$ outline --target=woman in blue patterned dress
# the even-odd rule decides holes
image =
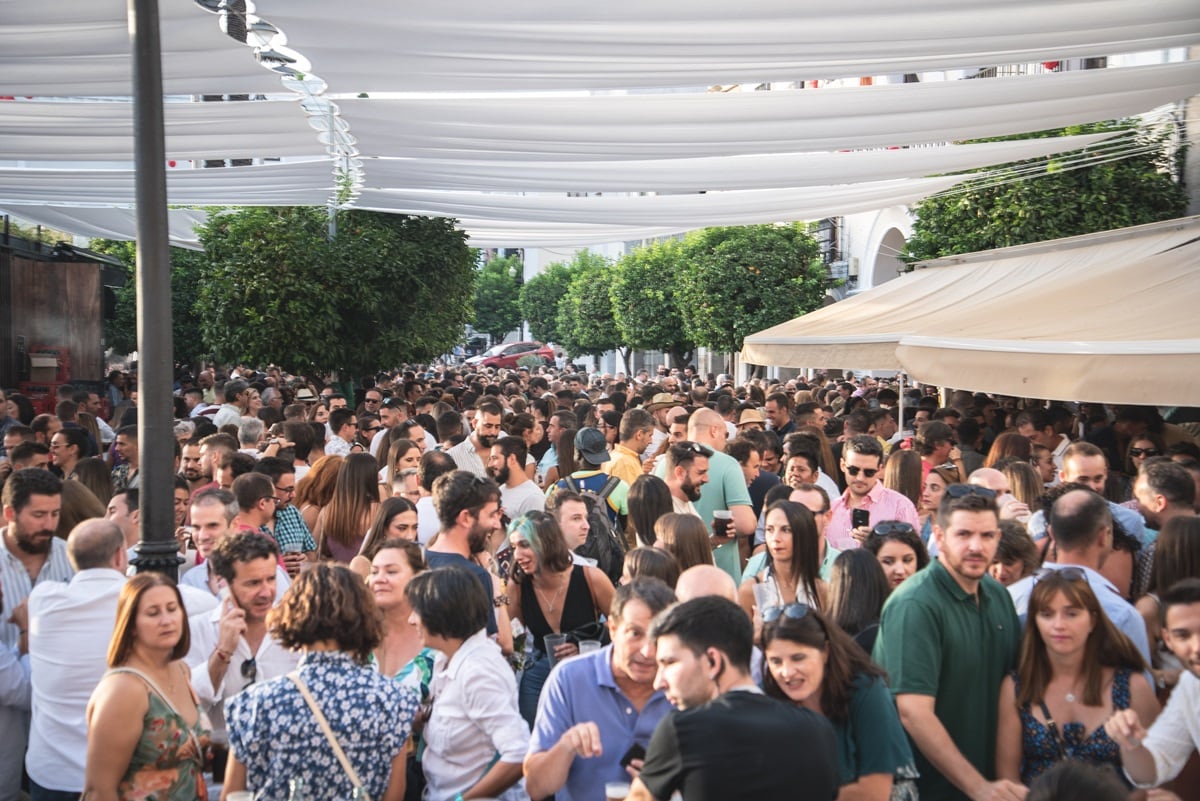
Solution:
[[[1030,597],[1018,671],[1004,680],[1000,692],[996,777],[1028,784],[1060,760],[1074,760],[1113,767],[1122,776],[1120,750],[1104,731],[1104,724],[1115,710],[1133,707],[1143,721],[1154,721],[1160,710],[1154,693],[1143,674],[1147,666],[1134,644],[1112,624],[1102,610],[1082,568],[1068,567],[1038,571]]]
[[[376,801],[401,801],[405,794],[406,746],[419,705],[417,694],[373,669],[368,663],[383,634],[382,615],[361,578],[344,567],[319,564],[300,574],[268,617],[268,630],[285,647],[304,652],[297,673],[312,695],[370,798]],[[302,779],[309,799],[350,799],[355,787],[296,684],[287,676],[254,685],[226,703],[230,753],[223,794],[250,789],[258,800],[288,798],[290,780]]]

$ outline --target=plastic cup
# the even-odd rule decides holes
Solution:
[[[253,801],[254,793],[250,791],[237,791],[228,793],[228,801]]]
[[[584,640],[579,643],[579,651],[580,655],[596,652],[602,649],[602,643],[597,640]]]
[[[559,633],[552,633],[544,636],[544,642],[547,654],[551,666],[553,667],[558,661],[554,654],[557,647],[568,642],[568,635]]]
[[[622,782],[610,782],[605,784],[605,795],[606,801],[624,801],[631,791],[631,784]]]
[[[756,607],[760,616],[767,609],[779,605],[779,598],[773,583],[761,582],[755,582],[752,587]]]
[[[714,535],[721,537],[729,536],[733,516],[731,510],[715,510],[713,514],[712,530]]]

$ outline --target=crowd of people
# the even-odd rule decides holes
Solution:
[[[840,801],[1118,799],[1140,791],[1152,801],[1200,799],[1200,428],[1147,408],[998,397],[956,390],[902,389],[870,378],[735,382],[689,369],[609,375],[539,369],[467,371],[442,365],[378,374],[352,386],[245,368],[179,373],[175,397],[177,579],[130,568],[140,540],[137,402],[133,379],[114,370],[103,393],[63,386],[50,415],[11,395],[0,398],[4,528],[0,557],[0,800],[133,799],[414,799],[836,799]]]

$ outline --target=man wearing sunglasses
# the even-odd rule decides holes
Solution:
[[[954,483],[946,489],[932,531],[939,547],[937,560],[902,583],[885,603],[872,656],[887,671],[900,718],[912,742],[920,778],[916,781],[922,801],[1022,801],[1027,790],[1023,785],[1005,780],[994,781],[999,686],[1004,676],[1015,666],[1021,627],[1006,589],[987,574],[1000,542],[999,515],[991,489]]]
[[[885,520],[901,520],[920,530],[920,522],[914,505],[906,496],[882,486],[883,449],[878,439],[869,435],[857,435],[844,442],[841,469],[846,478],[847,489],[833,504],[826,534],[829,543],[838,550],[857,548],[869,536],[872,524]],[[853,526],[854,510],[866,510],[869,522],[864,526]]]

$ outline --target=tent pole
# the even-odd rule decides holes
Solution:
[[[162,95],[161,49],[157,0],[128,0],[127,6],[133,69],[136,188],[136,278],[139,406],[138,435],[140,490],[139,504],[141,537],[134,562],[139,572],[158,571],[176,579],[180,559],[175,534],[173,499],[174,490],[172,389],[173,383],[173,353],[170,266]]]
[[[897,429],[903,431],[905,399],[905,379],[902,369],[898,374],[898,395],[899,395],[897,416],[898,414]]]

